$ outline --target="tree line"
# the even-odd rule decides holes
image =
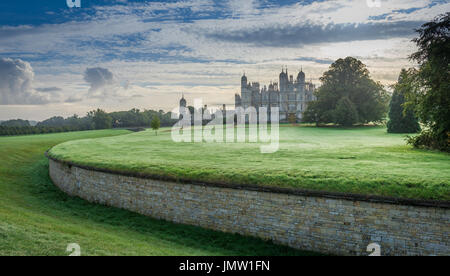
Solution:
[[[147,110],[141,111],[138,109],[132,109],[128,111],[113,112],[108,113],[100,109],[88,112],[83,118],[76,115],[66,118],[59,116],[52,117],[36,124],[35,126],[32,126],[29,121],[18,119],[6,121],[0,123],[0,136],[26,135],[33,134],[56,133],[61,132],[78,131],[104,129],[118,128],[156,127],[155,122],[152,127],[152,121],[158,121],[160,126],[164,127],[169,126],[173,126],[177,120],[171,119],[172,113],[170,112]]]

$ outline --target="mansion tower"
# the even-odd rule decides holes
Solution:
[[[270,107],[279,107],[279,117],[281,122],[287,122],[298,121],[302,119],[302,115],[306,108],[308,102],[316,100],[314,94],[315,86],[310,82],[305,82],[305,73],[301,70],[298,74],[296,79],[294,80],[293,75],[288,76],[288,69],[283,69],[279,76],[279,83],[270,83],[268,87],[265,85],[261,89],[259,82],[248,82],[247,78],[244,73],[241,79],[241,93],[235,95],[235,107],[241,107],[245,109],[253,105],[258,111],[260,107],[265,107],[270,111]]]

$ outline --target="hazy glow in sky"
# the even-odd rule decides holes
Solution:
[[[244,70],[250,81],[260,81],[263,85],[276,80],[283,65],[287,65],[290,73],[295,75],[301,67],[314,83],[320,84],[318,79],[334,60],[348,56],[358,57],[368,66],[374,78],[387,85],[395,81],[402,67],[413,66],[406,57],[416,49],[410,41],[415,36],[414,29],[438,15],[450,10],[450,3],[445,0],[380,0],[381,7],[374,7],[363,0],[345,0],[323,1],[227,0],[140,1],[122,0],[111,1],[101,0],[81,1],[81,8],[68,8],[65,0],[44,0],[40,1],[13,0],[0,2],[0,120],[19,118],[41,120],[56,115],[68,116],[76,113],[83,116],[88,110],[99,107],[109,111],[130,109],[134,107],[170,110],[176,106],[182,92],[191,104],[194,98],[202,98],[207,105],[233,104],[234,94],[239,91],[240,77]]]

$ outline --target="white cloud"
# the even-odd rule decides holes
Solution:
[[[34,77],[34,73],[33,69],[29,63],[18,59],[0,58],[0,105],[31,105],[44,104],[50,102],[50,96],[42,93],[38,93],[32,86]]]
[[[245,1],[239,0],[228,0],[228,5],[231,11],[233,17],[242,17],[258,13],[258,1],[254,0],[243,0]]]

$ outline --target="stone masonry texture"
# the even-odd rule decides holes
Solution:
[[[89,170],[65,164],[49,159],[50,176],[54,183],[63,191],[72,196],[76,196],[92,202],[125,209],[158,219],[162,219],[178,223],[193,225],[220,231],[257,237],[299,249],[339,255],[368,255],[367,246],[372,243],[380,244],[382,255],[450,255],[449,239],[450,229],[450,210],[446,208],[413,206],[342,199],[335,199],[236,189],[177,183],[126,176]]]

